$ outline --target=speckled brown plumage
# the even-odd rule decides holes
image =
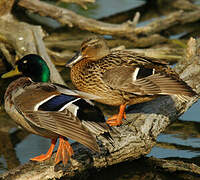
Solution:
[[[85,40],[82,44],[80,53],[78,57],[74,57],[68,64],[71,68],[71,78],[73,83],[79,90],[97,95],[102,97],[96,101],[109,105],[116,106],[139,103],[151,100],[159,95],[171,95],[173,94],[187,96],[192,96],[196,94],[184,81],[179,78],[178,74],[173,71],[166,63],[157,59],[151,58],[125,50],[118,50],[110,51],[107,46],[104,40],[97,37],[96,37]]]

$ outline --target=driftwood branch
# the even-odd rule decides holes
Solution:
[[[51,61],[46,51],[45,44],[44,46],[43,40],[43,36],[44,38],[43,32],[40,26],[33,26],[25,23],[14,21],[15,20],[9,21],[0,19],[0,25],[1,23],[0,32],[0,43],[1,41],[0,48],[1,50],[4,55],[11,64],[14,65],[16,59],[11,57],[11,56],[5,46],[5,44],[7,44],[14,49],[17,55],[17,57],[21,57],[27,54],[33,53],[41,55],[46,61],[49,67],[50,67],[51,75],[51,80],[52,82],[56,82],[62,84],[64,84],[64,82]]]
[[[71,163],[67,168],[63,169],[61,164],[54,167],[52,159],[43,163],[34,163],[30,162],[24,165],[5,173],[1,176],[2,180],[8,178],[13,179],[26,179],[29,177],[43,180],[53,178],[58,178],[64,176],[69,178],[78,174],[81,176],[81,172],[89,171],[92,168],[100,168],[128,160],[136,159],[149,153],[151,149],[155,144],[157,136],[171,123],[179,116],[186,111],[194,103],[198,100],[198,96],[183,100],[176,96],[162,96],[153,101],[144,104],[132,106],[135,109],[127,114],[127,120],[123,126],[113,128],[119,133],[113,135],[115,143],[114,149],[104,138],[97,138],[102,142],[101,149],[102,149],[101,154],[95,154],[81,145],[77,143],[72,144],[75,154],[71,159]],[[200,45],[200,39],[196,40],[191,38],[188,44],[186,55],[183,60],[179,62],[175,68],[175,70],[179,72],[181,77],[198,93],[200,92],[200,85],[199,87],[200,77],[199,73],[200,71],[199,59]]]
[[[171,14],[163,18],[159,18],[153,22],[143,27],[136,27],[136,22],[138,22],[138,12],[132,21],[128,21],[121,24],[111,24],[84,17],[77,14],[72,11],[58,7],[42,2],[38,0],[34,1],[30,0],[20,0],[18,4],[23,7],[31,11],[32,12],[40,14],[42,16],[47,16],[57,20],[61,23],[69,26],[70,27],[76,26],[81,29],[101,34],[116,35],[114,36],[124,37],[128,38],[136,42],[141,38],[137,37],[140,35],[145,35],[148,37],[143,37],[142,41],[148,41],[149,43],[153,40],[154,41],[165,41],[163,36],[156,34],[175,25],[198,21],[200,18],[200,9],[195,9],[194,11],[190,12],[179,11]]]
[[[170,2],[168,1],[172,7],[177,8],[175,9],[190,10],[199,9],[199,7],[192,3],[191,4],[191,0],[175,0]],[[164,3],[166,3],[165,1]]]
[[[106,23],[92,19],[81,16],[77,14],[72,11],[58,7],[39,1],[20,0],[18,4],[21,6],[26,8],[30,10],[43,16],[48,16],[53,18],[60,22],[60,23],[68,25],[70,27],[76,26],[82,29],[103,34],[112,34],[124,36],[127,33],[133,33],[133,32],[134,28],[132,28],[132,25],[130,21],[120,25]],[[131,38],[135,37],[134,33]]]
[[[199,15],[200,9],[197,9],[197,10],[190,12],[180,11],[172,13],[169,15],[163,18],[159,18],[153,22],[143,27],[139,27],[135,29],[135,33],[138,34],[150,35],[151,34],[158,33],[173,26],[180,24],[180,25],[197,21],[200,19],[200,13]]]

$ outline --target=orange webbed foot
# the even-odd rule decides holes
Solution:
[[[106,123],[111,126],[119,126],[123,124],[123,121],[122,120],[123,118],[126,119],[126,114],[124,113],[122,119],[121,117],[120,119],[119,114],[116,114],[111,117],[107,119]]]
[[[60,137],[59,140],[59,144],[58,149],[56,154],[55,163],[56,164],[57,164],[61,161],[63,162],[64,166],[68,163],[69,158],[74,154],[73,150],[71,146],[66,139],[67,138]]]
[[[47,153],[45,154],[41,154],[40,156],[36,156],[36,157],[30,159],[31,161],[35,161],[40,162],[46,160],[50,158],[53,152],[57,139],[52,139],[51,141],[51,145]]]
[[[112,126],[119,126],[124,122],[122,120],[123,118],[126,119],[126,115],[125,111],[126,105],[120,105],[120,109],[118,114],[115,115],[110,118],[107,118],[109,119],[105,122],[109,125]]]

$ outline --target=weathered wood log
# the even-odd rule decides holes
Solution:
[[[53,158],[50,160],[43,163],[34,163],[30,162],[17,168],[7,172],[0,176],[3,180],[7,178],[24,180],[29,177],[37,179],[46,179],[63,177],[64,176],[69,178],[78,173],[81,177],[81,172],[89,172],[91,168],[100,168],[128,160],[136,159],[149,153],[151,149],[155,144],[157,136],[171,123],[179,116],[186,111],[194,103],[198,100],[198,96],[193,97],[183,101],[183,100],[176,96],[163,96],[144,104],[134,106],[134,110],[127,114],[127,121],[122,126],[113,128],[119,133],[113,135],[115,143],[115,147],[113,147],[103,138],[98,138],[102,150],[100,154],[96,154],[88,150],[88,149],[77,143],[72,144],[75,154],[71,159],[71,164],[69,164],[67,168],[63,168],[62,164],[58,165],[54,168],[53,162]],[[200,39],[196,40],[191,38],[188,44],[188,47],[186,55],[183,60],[179,62],[175,68],[175,70],[179,72],[181,77],[198,93],[200,92],[200,65],[199,61],[200,43]]]

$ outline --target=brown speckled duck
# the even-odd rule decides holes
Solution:
[[[123,124],[121,119],[126,118],[125,110],[127,104],[128,105],[149,101],[160,95],[174,95],[192,96],[196,94],[184,81],[179,78],[178,74],[173,71],[165,62],[125,50],[116,50],[110,51],[104,40],[98,37],[93,37],[85,40],[81,45],[80,52],[75,55],[66,65],[66,67],[71,67],[71,80],[78,90],[100,96],[101,98],[97,100],[98,102],[114,106],[120,106],[119,114],[115,115],[107,120],[107,123],[112,126]]]
[[[11,116],[14,121],[28,131],[35,134],[51,139],[51,145],[47,153],[30,159],[34,161],[43,161],[50,158],[54,149],[57,139],[59,139],[59,144],[55,160],[56,164],[62,161],[66,165],[69,159],[73,154],[73,150],[67,140],[69,138],[82,144],[94,151],[99,152],[99,148],[95,137],[101,135],[106,138],[112,143],[112,139],[109,133],[110,128],[105,122],[104,115],[93,103],[88,100],[79,97],[89,98],[93,96],[77,91],[73,91],[63,86],[57,84],[49,83],[50,72],[48,67],[44,60],[39,56],[34,54],[30,54],[17,61],[15,70],[7,73],[3,75],[3,78],[11,77],[20,74],[22,74],[27,77],[21,77],[11,83],[8,87],[5,94],[5,111]]]

